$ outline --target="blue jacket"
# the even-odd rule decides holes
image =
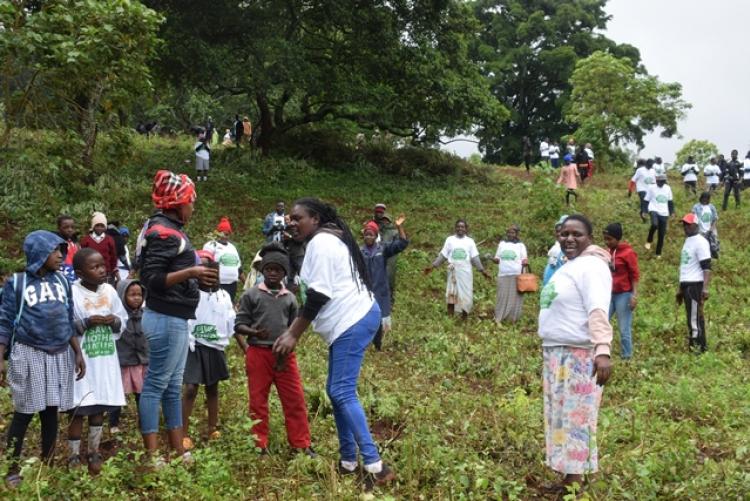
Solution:
[[[15,333],[14,341],[39,349],[51,354],[59,353],[67,349],[70,340],[74,333],[73,322],[73,307],[69,283],[61,273],[47,271],[42,277],[38,273],[50,254],[64,242],[60,237],[48,231],[39,230],[28,234],[22,246],[27,259],[25,274],[26,287],[21,296],[25,302],[21,317]],[[12,278],[5,283],[0,308],[0,343],[8,346],[13,333],[13,324],[19,311]],[[22,288],[22,282],[17,285]]]
[[[382,317],[388,317],[391,313],[391,298],[390,289],[386,267],[386,263],[387,259],[403,251],[408,245],[409,241],[405,239],[401,239],[397,236],[392,242],[385,244],[381,243],[377,243],[372,247],[362,246],[361,249],[370,278],[372,287],[372,291],[381,310]]]

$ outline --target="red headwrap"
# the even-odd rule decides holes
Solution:
[[[379,227],[376,222],[372,221],[368,221],[364,226],[363,228],[363,232],[368,230],[372,231],[375,235],[378,235],[379,231]]]
[[[191,179],[185,174],[176,174],[167,170],[160,170],[155,174],[152,193],[152,200],[155,206],[159,209],[172,209],[195,202],[196,197],[195,186]]]
[[[217,231],[225,234],[229,234],[232,233],[232,227],[230,222],[228,218],[226,217],[222,217],[216,229]]]
[[[196,252],[197,256],[201,259],[206,259],[210,261],[208,262],[215,262],[215,255],[211,251],[205,250],[197,250]]]

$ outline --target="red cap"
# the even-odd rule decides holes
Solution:
[[[376,222],[372,221],[370,221],[365,224],[363,228],[363,232],[368,230],[372,231],[375,235],[378,235],[379,231],[379,227]]]
[[[222,217],[218,225],[217,226],[216,230],[220,232],[228,235],[228,234],[232,233],[232,229],[231,224],[228,218],[226,217]]]
[[[211,252],[207,250],[197,250],[196,252],[197,256],[201,259],[206,259],[210,261],[208,262],[215,262],[215,258],[214,253]]]
[[[689,224],[696,224],[698,223],[698,219],[696,215],[692,212],[687,214],[683,217],[681,221],[684,223]]]

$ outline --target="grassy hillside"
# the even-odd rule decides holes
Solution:
[[[527,296],[523,319],[517,326],[497,326],[492,320],[494,284],[475,274],[475,311],[465,324],[444,315],[444,270],[425,278],[420,271],[434,258],[457,217],[466,218],[482,253],[492,253],[507,224],[519,223],[537,274],[543,269],[547,247],[552,243],[552,225],[563,211],[561,190],[554,186],[553,174],[538,173],[530,180],[514,168],[488,168],[482,173],[434,180],[426,176],[388,178],[363,165],[327,171],[298,160],[263,160],[229,151],[215,154],[211,181],[198,186],[199,197],[188,233],[199,246],[223,214],[231,217],[243,258],[249,261],[261,242],[260,223],[277,199],[291,200],[313,194],[336,204],[354,227],[368,219],[373,203],[386,202],[393,213],[405,212],[411,244],[399,261],[397,302],[394,311],[394,330],[386,339],[383,353],[367,352],[359,392],[385,460],[394,465],[400,481],[391,489],[374,493],[386,499],[534,499],[540,497],[539,486],[553,477],[544,465],[540,342],[536,336],[537,297]],[[709,353],[699,357],[688,354],[684,312],[673,304],[682,234],[679,223],[671,222],[663,259],[658,261],[643,249],[647,228],[638,218],[634,200],[626,198],[626,173],[599,174],[583,191],[576,209],[594,219],[597,240],[605,223],[622,220],[626,237],[642,256],[641,301],[634,318],[634,359],[621,364],[617,336],[613,345],[615,372],[604,393],[599,430],[601,472],[593,477],[588,495],[593,499],[744,499],[750,491],[750,451],[747,435],[750,419],[750,333],[746,314],[750,287],[747,281],[748,208],[720,213],[719,230],[723,249],[706,307]],[[134,406],[125,413],[125,435],[120,444],[105,443],[115,453],[97,479],[82,470],[49,469],[29,460],[22,489],[12,494],[0,488],[3,498],[275,499],[353,499],[361,494],[352,480],[339,478],[333,471],[338,452],[331,407],[325,395],[326,346],[309,332],[299,345],[298,356],[309,409],[313,441],[320,459],[289,456],[278,399],[272,395],[272,456],[261,463],[252,447],[243,362],[235,345],[228,349],[232,380],[221,385],[221,439],[210,443],[200,436],[206,423],[201,395],[195,408],[196,465],[188,469],[176,465],[155,474],[139,467],[140,439],[133,420]],[[95,208],[136,228],[150,211],[149,184],[156,168],[178,169],[192,159],[190,144],[136,141],[134,153],[108,151],[92,179],[70,182],[49,162],[64,162],[66,153],[49,154],[40,138],[40,149],[11,152],[17,163],[0,165],[4,186],[0,203],[1,263],[6,271],[18,263],[18,245],[26,230],[53,226],[54,215],[66,210],[82,220]],[[0,397],[0,428],[5,431],[12,411],[6,388]],[[673,180],[678,214],[688,211],[693,201]],[[27,457],[38,448],[38,422],[27,437]],[[67,454],[64,430],[59,440],[58,461],[62,465]]]

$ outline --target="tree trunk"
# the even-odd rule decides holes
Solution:
[[[256,102],[260,111],[260,119],[258,141],[258,147],[260,148],[262,156],[267,156],[270,152],[272,142],[276,132],[272,112],[265,94],[258,92],[260,93],[256,93]]]
[[[98,125],[96,121],[96,113],[104,91],[104,84],[100,82],[93,91],[92,95],[88,98],[86,106],[80,110],[79,117],[79,128],[81,136],[84,142],[84,147],[81,160],[83,165],[89,170],[93,165],[94,153],[98,132]]]

